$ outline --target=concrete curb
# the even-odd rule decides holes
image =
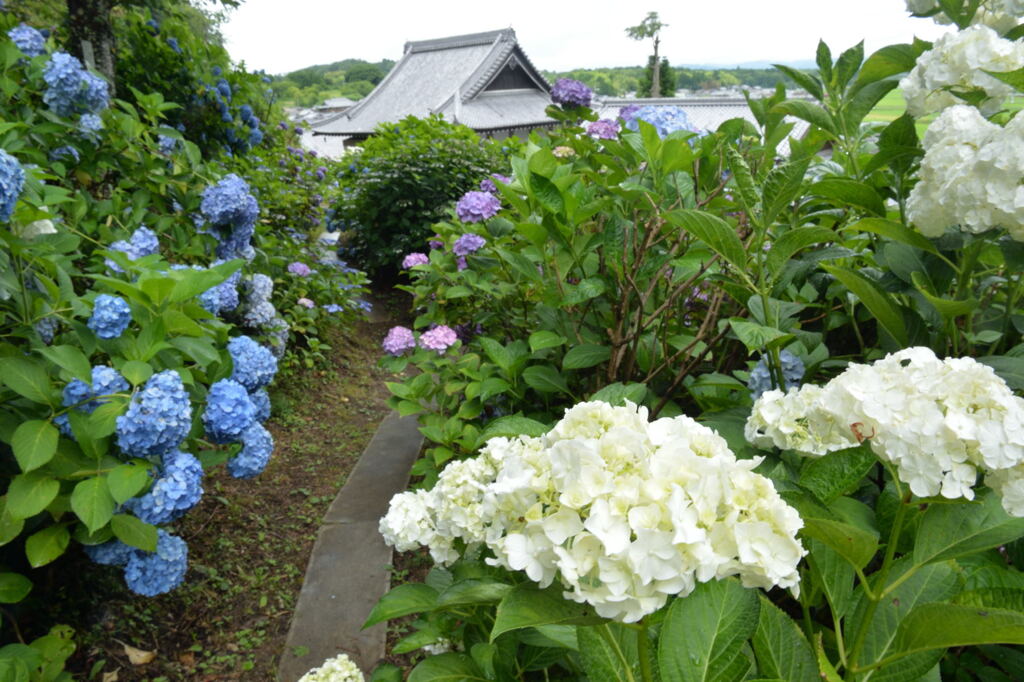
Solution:
[[[382,422],[326,514],[312,552],[278,669],[278,682],[294,682],[309,670],[341,652],[346,652],[364,672],[369,672],[385,654],[386,624],[382,623],[363,631],[361,626],[378,600],[390,587],[388,569],[393,553],[377,532],[379,519],[386,513],[391,496],[407,488],[410,468],[422,446],[423,436],[418,432],[416,416],[402,417],[392,412]],[[309,650],[297,657],[296,650]]]

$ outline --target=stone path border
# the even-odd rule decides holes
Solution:
[[[382,623],[363,631],[361,626],[378,600],[390,587],[389,569],[393,552],[383,541],[378,532],[379,519],[386,513],[391,496],[407,488],[410,468],[422,446],[423,436],[418,432],[416,416],[402,417],[392,412],[382,422],[326,514],[314,545],[278,670],[278,682],[294,682],[309,670],[341,652],[346,652],[367,674],[385,654],[386,624]],[[303,656],[296,656],[296,651],[308,651]]]

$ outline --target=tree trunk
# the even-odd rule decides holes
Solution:
[[[98,71],[108,82],[112,97],[115,92],[114,34],[111,19],[111,0],[66,0],[70,35],[69,47],[72,53],[81,60],[86,67]]]
[[[651,97],[661,97],[660,74],[660,62],[658,53],[659,39],[656,35],[654,41],[654,60],[652,74]]]

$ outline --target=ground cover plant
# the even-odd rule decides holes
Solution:
[[[550,113],[565,125],[511,158],[512,175],[463,195],[430,239],[403,256],[417,317],[411,328],[393,328],[383,342],[390,370],[413,365],[422,372],[389,386],[395,408],[419,417],[430,446],[416,466],[424,484],[393,499],[380,531],[398,551],[427,547],[436,565],[424,582],[398,585],[380,601],[367,624],[417,614],[414,629],[394,649],[424,653],[408,679],[827,680],[1015,679],[1021,676],[1024,444],[1019,286],[1023,120],[1003,104],[1021,92],[1024,57],[1018,2],[914,2],[908,10],[958,27],[941,41],[890,46],[866,56],[861,44],[834,54],[820,43],[815,74],[783,69],[814,101],[775,96],[750,104],[759,125],[734,119],[713,132],[692,130],[682,112],[624,108],[617,120],[596,121],[585,86],[557,82]],[[899,86],[909,112],[882,124],[865,124],[866,115]],[[780,144],[793,129],[786,116],[805,119],[812,127],[780,160]],[[401,670],[381,665],[374,679],[400,679]],[[936,116],[921,140],[913,117]]]

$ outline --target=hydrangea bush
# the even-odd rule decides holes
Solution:
[[[468,222],[455,210],[407,252],[428,256],[408,264],[415,322],[387,334],[385,367],[421,371],[390,387],[399,411],[418,414],[429,446],[415,468],[423,482],[395,498],[380,531],[399,550],[426,547],[436,564],[424,584],[399,585],[380,601],[367,623],[417,613],[414,629],[394,650],[427,652],[410,676],[515,679],[536,664],[548,679],[691,680],[843,680],[1016,679],[1024,633],[1024,498],[1021,291],[1019,115],[1000,110],[1006,97],[1020,94],[1021,5],[1015,1],[913,2],[907,9],[961,29],[932,45],[920,40],[866,54],[860,44],[836,56],[821,42],[813,73],[782,68],[811,98],[790,100],[783,89],[749,104],[756,123],[735,119],[699,136],[676,111],[627,107],[613,125],[594,126],[597,114],[566,99],[548,111],[563,126],[512,156],[512,181],[495,187],[502,204],[495,214]],[[903,80],[909,113],[886,123],[865,123],[865,115]],[[920,142],[913,114],[940,112]],[[442,348],[432,340],[446,327],[458,340]],[[805,136],[793,137],[794,117],[810,124]],[[660,469],[660,448],[678,448]]]

